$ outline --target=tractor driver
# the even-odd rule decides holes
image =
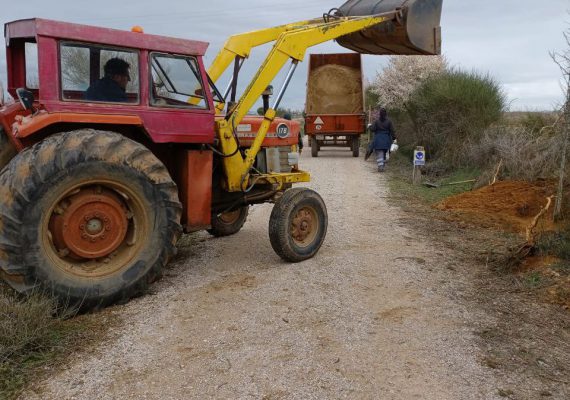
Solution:
[[[104,77],[93,83],[87,90],[84,96],[85,100],[93,101],[112,102],[127,102],[128,98],[126,92],[126,88],[129,81],[131,80],[129,72],[130,64],[119,58],[111,58],[106,63],[104,67]]]

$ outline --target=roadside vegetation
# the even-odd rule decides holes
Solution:
[[[75,312],[59,305],[54,299],[47,295],[40,293],[34,293],[26,297],[20,297],[13,291],[3,284],[0,284],[0,398],[8,400],[17,398],[24,386],[47,369],[54,367],[65,356],[80,348],[87,346],[98,334],[104,324],[103,320],[96,321],[86,315],[71,319]]]
[[[390,62],[401,67],[386,74],[380,73],[366,90],[367,105],[387,107],[389,116],[394,122],[400,150],[391,155],[388,167],[391,196],[409,215],[409,223],[413,230],[437,240],[436,245],[442,247],[442,260],[448,247],[459,261],[454,266],[441,266],[453,272],[461,270],[469,277],[471,290],[463,294],[481,305],[491,320],[474,332],[483,355],[481,364],[496,372],[501,387],[496,394],[505,398],[563,398],[568,384],[568,311],[570,307],[570,183],[568,179],[568,130],[570,126],[570,89],[565,109],[548,112],[509,112],[508,101],[496,81],[485,73],[448,68],[444,59],[426,61],[424,67],[434,69],[414,80],[407,74],[417,68],[416,61],[408,68],[406,56]],[[413,150],[422,145],[427,153],[427,165],[421,168],[420,180],[412,181]],[[567,84],[570,88],[570,51],[565,55]],[[503,378],[514,376],[520,377],[518,385]],[[406,89],[401,91],[400,82],[407,82]],[[561,211],[555,214],[559,200]]]
[[[395,125],[400,149],[390,159],[391,185],[393,190],[404,197],[417,199],[427,205],[445,209],[466,220],[520,234],[521,244],[513,247],[512,252],[499,259],[496,271],[508,271],[518,277],[516,283],[545,295],[551,301],[566,305],[570,304],[570,248],[567,243],[570,236],[570,186],[565,184],[560,192],[558,184],[561,174],[566,174],[567,163],[561,168],[565,140],[563,112],[508,112],[508,100],[495,79],[488,74],[449,67],[445,59],[439,56],[418,58],[401,56],[392,58],[388,65],[367,88],[366,99],[370,107],[385,106]],[[446,199],[500,182],[521,182],[516,188],[522,197],[529,196],[513,210],[508,203],[514,203],[507,190],[504,194],[505,198],[474,197],[471,203],[461,197],[461,205],[453,208],[453,201],[446,201],[445,207],[438,205]],[[420,169],[419,179],[412,183],[412,159],[415,146],[424,146],[428,163]],[[562,209],[554,222],[553,211],[557,191],[561,193]],[[484,203],[489,203],[490,212],[485,214]],[[529,267],[529,258],[533,258],[533,265]]]

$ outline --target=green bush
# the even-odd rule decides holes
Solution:
[[[478,142],[490,125],[500,120],[506,106],[506,98],[499,85],[492,77],[474,72],[466,72],[459,70],[453,70],[436,76],[427,80],[414,92],[406,105],[406,109],[413,125],[413,145],[423,145],[426,149],[428,157],[432,159],[442,159],[451,166],[460,166],[464,158],[462,151],[467,143]]]

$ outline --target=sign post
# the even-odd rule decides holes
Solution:
[[[417,184],[416,183],[417,176],[421,176],[421,174],[419,174],[419,167],[424,166],[425,164],[425,150],[423,146],[417,146],[415,150],[414,149],[413,164],[413,173],[412,180],[413,184]]]

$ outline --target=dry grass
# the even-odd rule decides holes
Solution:
[[[50,296],[40,293],[34,293],[25,297],[19,296],[0,282],[0,399],[12,399],[16,398],[24,386],[38,376],[39,372],[47,365],[52,365],[72,350],[93,340],[97,331],[95,326],[88,326],[96,321],[86,316],[80,318],[68,319],[75,314],[73,310],[63,308]]]
[[[49,331],[59,323],[60,319],[52,316],[57,310],[57,305],[55,301],[49,297],[38,294],[33,294],[27,298],[23,299],[19,299],[14,295],[5,289],[0,293],[0,359],[5,360],[9,360],[15,354],[34,349],[41,348]]]
[[[504,179],[531,181],[542,179],[550,179],[556,177],[559,168],[562,144],[562,136],[555,134],[545,134],[530,128],[526,128],[522,126],[497,126],[488,130],[479,143],[470,145],[466,152],[469,156],[469,163],[487,171],[487,175],[493,173],[497,165],[501,163],[500,177]]]

